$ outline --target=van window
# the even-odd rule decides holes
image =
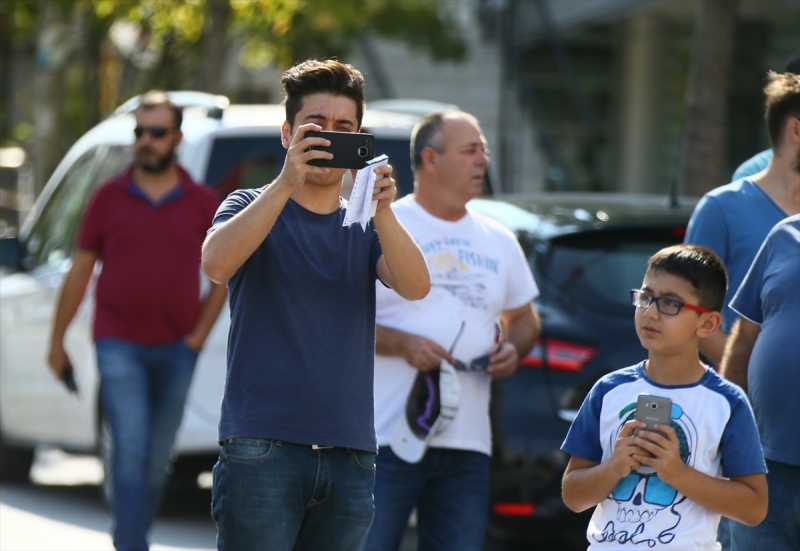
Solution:
[[[262,187],[272,182],[280,173],[285,161],[286,151],[283,147],[278,136],[242,136],[237,137],[219,137],[215,139],[211,152],[205,182],[217,191],[221,200],[236,189],[255,188]],[[394,169],[394,177],[397,183],[398,192],[397,196],[400,197],[413,191],[413,175],[410,164],[410,145],[408,139],[375,139],[376,155],[387,154]],[[353,181],[346,175],[343,196],[348,196]]]
[[[205,180],[207,184],[217,191],[221,200],[235,190],[261,187],[268,184],[277,177],[283,167],[286,154],[278,136],[249,136],[247,137],[219,137],[215,139],[212,148]]]
[[[107,180],[119,172],[132,160],[131,146],[98,146],[88,151],[72,165],[47,201],[27,241],[28,257],[25,262],[31,267],[44,265],[57,266],[71,254],[80,221],[89,197],[98,184]]]

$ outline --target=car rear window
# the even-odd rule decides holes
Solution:
[[[221,137],[214,140],[206,176],[206,183],[215,189],[221,198],[238,189],[261,187],[268,184],[278,176],[284,164],[286,152],[277,136],[241,136],[237,137]],[[387,154],[394,169],[394,177],[397,183],[399,197],[411,192],[413,188],[413,176],[410,164],[408,139],[376,139],[375,154]],[[349,185],[353,183],[347,176],[343,192],[344,197],[349,196]]]
[[[630,315],[630,290],[641,286],[649,257],[662,248],[682,242],[686,227],[679,227],[651,228],[583,232],[554,239],[549,254],[545,256],[543,269],[548,285],[565,299],[592,310],[607,314]]]

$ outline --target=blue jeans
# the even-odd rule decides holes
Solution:
[[[429,448],[420,462],[416,464],[407,463],[396,456],[388,445],[380,448],[377,460],[377,475],[375,487],[375,521],[367,539],[366,550],[371,551],[398,551],[412,509],[416,506],[418,521],[418,551],[469,551],[482,549],[488,515],[489,455],[470,451],[436,448]]]
[[[375,477],[375,453],[342,448],[314,449],[310,446],[260,438],[231,438],[224,441],[219,459],[213,470],[211,513],[217,527],[217,546],[220,551],[358,551],[362,549],[373,518],[373,489]]]
[[[171,450],[183,415],[184,405],[195,367],[198,354],[187,346],[182,339],[170,344],[157,346],[143,345],[117,339],[103,338],[96,341],[97,360],[100,377],[100,390],[104,415],[110,426],[112,444],[110,502],[113,520],[112,531],[115,548],[119,551],[146,551],[148,547],[146,536],[160,503],[170,461]]]
[[[767,479],[769,496],[768,513],[766,518],[759,526],[751,527],[731,520],[731,551],[767,550],[772,551],[797,551],[800,547],[800,466],[777,462],[767,459]]]
[[[721,551],[731,551],[731,525],[732,521],[728,517],[722,516],[718,525],[717,540],[721,545]]]

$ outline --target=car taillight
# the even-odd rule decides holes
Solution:
[[[537,340],[529,355],[521,360],[520,365],[531,368],[543,368],[543,350],[546,349],[547,355],[547,366],[552,369],[571,371],[579,371],[597,352],[597,348],[567,342],[556,339],[548,338],[544,348],[540,339]]]
[[[536,510],[536,504],[530,503],[493,503],[493,510],[495,514],[506,516],[531,516],[535,514]]]

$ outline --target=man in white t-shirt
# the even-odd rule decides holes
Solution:
[[[539,332],[539,321],[531,301],[539,293],[526,259],[513,233],[500,223],[467,208],[468,201],[480,194],[489,160],[485,139],[476,118],[466,113],[452,110],[429,114],[418,123],[412,136],[411,154],[415,177],[415,192],[392,205],[394,213],[424,252],[431,275],[432,289],[425,299],[411,303],[383,285],[377,285],[375,383],[375,418],[379,449],[375,489],[375,519],[365,547],[368,551],[398,550],[411,512],[417,507],[419,550],[478,550],[482,548],[487,519],[491,433],[489,415],[491,377],[508,377],[515,372],[519,359],[529,352]],[[408,396],[418,373],[436,373],[443,361],[452,366],[479,366],[473,360],[489,354],[489,363],[482,368],[457,372],[460,394],[457,411],[445,429],[430,438],[421,459],[414,463],[402,460],[390,445],[395,428],[405,415]]]

